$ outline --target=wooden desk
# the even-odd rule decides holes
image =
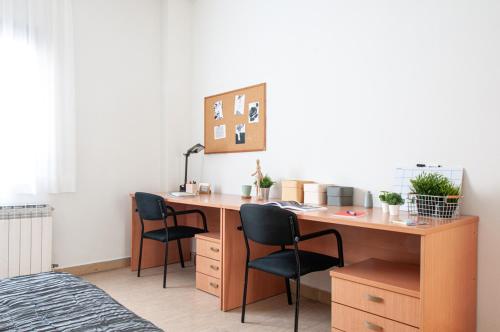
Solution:
[[[419,265],[420,276],[419,287],[421,303],[419,322],[419,329],[427,331],[475,331],[476,325],[477,235],[478,216],[464,216],[451,220],[425,219],[429,225],[409,226],[393,223],[392,218],[377,208],[367,210],[364,217],[350,218],[335,216],[336,211],[348,209],[365,210],[359,207],[329,207],[325,210],[298,214],[300,233],[305,234],[323,229],[334,227],[342,234],[344,245],[344,256],[347,264],[358,262],[371,258],[375,258],[393,262]],[[225,311],[241,306],[245,255],[245,248],[242,232],[236,229],[240,225],[239,212],[240,206],[245,203],[263,203],[252,199],[242,199],[237,195],[214,194],[180,198],[163,195],[168,203],[177,209],[200,208],[207,214],[210,232],[220,232],[222,247],[222,290],[219,307]],[[284,292],[284,284],[282,278],[250,269],[249,279],[248,304]],[[145,241],[143,252],[143,267],[162,266],[163,247],[151,241]],[[140,225],[135,209],[135,201],[132,194],[132,228],[131,269],[135,270],[137,266],[138,248],[140,236]],[[336,246],[334,240],[330,241],[326,237],[319,240],[312,240],[302,243],[299,248],[336,256]],[[275,248],[252,244],[252,258],[259,257],[275,250]],[[202,225],[198,216],[184,216],[179,219],[180,224],[193,225]],[[176,250],[170,250],[169,262],[177,261]],[[189,246],[187,241],[184,245],[185,255],[189,258]],[[409,217],[403,213],[400,220]]]

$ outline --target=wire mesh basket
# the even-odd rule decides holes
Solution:
[[[408,210],[410,215],[415,215],[427,217],[442,218],[457,218],[460,214],[461,196],[437,196],[413,194],[409,193],[408,196]]]

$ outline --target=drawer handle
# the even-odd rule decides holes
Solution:
[[[380,326],[376,324],[372,323],[368,321],[365,321],[365,325],[367,329],[374,331],[381,332],[384,330],[383,327]]]
[[[219,286],[219,285],[213,282],[208,283],[211,285],[209,286],[213,286],[212,287],[217,289]]]
[[[214,252],[219,252],[219,249],[214,247],[210,247],[210,250]]]
[[[210,268],[216,271],[220,270],[219,269],[219,267],[214,265],[210,265]]]
[[[384,299],[380,297],[369,294],[367,294],[366,297],[367,300],[377,303],[383,303],[384,301]]]

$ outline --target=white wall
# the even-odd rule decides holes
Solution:
[[[203,141],[203,96],[267,81],[267,152],[195,156],[191,177],[216,184],[217,191],[240,194],[240,185],[250,183],[255,159],[260,157],[264,171],[276,179],[302,178],[354,186],[359,189],[377,191],[390,188],[394,168],[399,165],[412,165],[418,162],[432,162],[465,168],[465,212],[481,216],[479,232],[479,284],[478,331],[500,331],[500,320],[498,316],[500,266],[498,262],[500,235],[497,208],[500,192],[500,154],[499,149],[500,89],[500,2],[484,0],[479,1],[451,0],[400,1],[396,0],[373,1],[367,0],[341,1],[195,0],[193,16],[191,141]],[[315,275],[308,281],[315,284],[328,282],[326,275]],[[360,204],[361,194],[355,198]]]
[[[162,185],[171,190],[178,190],[179,185],[183,183],[184,169],[184,159],[182,155],[192,144],[190,138],[190,121],[185,118],[190,116],[191,96],[191,68],[192,60],[191,56],[192,44],[192,0],[162,0],[162,36],[162,77],[163,81],[162,88],[163,105],[162,130],[162,141],[165,147],[162,151]]]
[[[72,194],[52,195],[52,203],[55,207],[54,244],[54,261],[62,266],[71,266],[126,257],[130,256],[130,204],[128,193],[141,190],[157,192],[160,188],[160,154],[162,149],[161,134],[161,89],[160,0],[74,0],[76,63],[77,143],[77,192]]]

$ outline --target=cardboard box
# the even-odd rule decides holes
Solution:
[[[303,185],[306,183],[313,183],[312,181],[298,180],[282,180],[282,201],[296,201],[302,203],[304,202],[304,192]]]

